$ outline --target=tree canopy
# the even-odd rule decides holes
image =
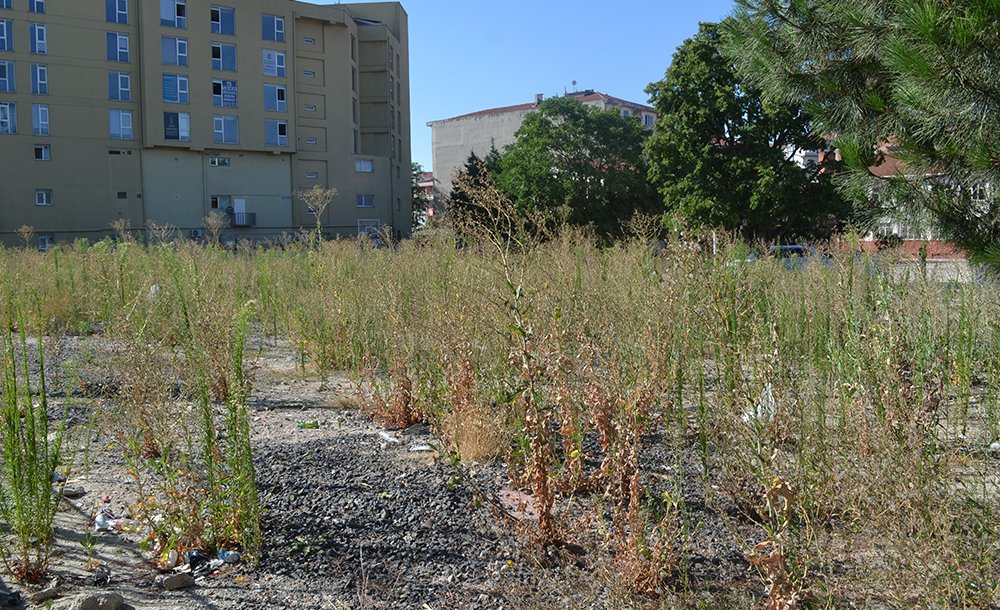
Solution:
[[[812,162],[803,167],[792,159],[797,152],[819,150],[824,144],[814,131],[811,117],[797,103],[766,103],[758,90],[740,81],[731,60],[722,53],[721,28],[716,24],[702,23],[698,34],[679,47],[664,78],[646,88],[659,114],[654,134],[646,144],[650,181],[656,186],[666,206],[668,219],[688,227],[720,227],[741,232],[745,237],[771,239],[796,236],[827,236],[836,226],[836,221],[849,213],[849,208],[833,188],[829,179],[831,167]]]
[[[857,201],[876,201],[889,206],[872,208],[872,217],[889,212],[916,213],[921,209],[930,211],[946,234],[976,256],[995,250],[1000,242],[1000,210],[995,192],[1000,185],[1000,120],[996,111],[1000,97],[1000,39],[997,28],[1000,3],[996,0],[800,0],[737,0],[737,8],[726,28],[728,49],[743,77],[774,103],[800,104],[815,117],[819,129],[833,137],[848,169],[844,192]],[[918,209],[903,209],[912,201]]]
[[[498,185],[522,212],[554,212],[564,208],[568,223],[578,225],[593,225],[600,236],[613,237],[621,233],[623,223],[637,212],[656,213],[661,207],[652,188],[647,181],[643,145],[648,134],[636,117],[623,117],[618,111],[606,111],[587,106],[570,97],[557,97],[543,101],[536,112],[529,113],[516,133],[516,141],[505,149],[499,160]]]

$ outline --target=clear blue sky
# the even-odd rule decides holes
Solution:
[[[696,33],[699,21],[719,21],[731,11],[733,0],[627,0],[616,2],[597,2],[593,0],[401,0],[409,16],[410,34],[412,146],[413,160],[431,169],[431,130],[425,123],[487,108],[530,102],[536,92],[551,96],[573,89],[572,81],[577,81],[577,89],[592,89],[644,104],[649,100],[644,90],[649,82],[661,79],[677,46]],[[310,0],[322,4],[334,4],[334,0]]]

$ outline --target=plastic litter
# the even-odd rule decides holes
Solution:
[[[240,562],[241,554],[237,551],[229,550],[225,550],[218,553],[218,559],[228,564],[234,564]]]
[[[112,572],[107,566],[99,566],[94,572],[92,579],[92,584],[96,586],[106,586],[110,585],[112,577]]]
[[[418,444],[410,447],[409,451],[414,453],[433,452],[435,448],[431,445],[427,444]]]
[[[769,381],[760,393],[757,403],[745,411],[741,418],[744,423],[752,425],[757,425],[766,426],[775,416],[777,411],[777,407],[773,392],[773,386]]]
[[[385,431],[379,431],[379,436],[384,440],[390,443],[394,444],[398,444],[402,443],[401,439],[400,439],[393,435]]]
[[[298,429],[317,429],[320,427],[318,421],[314,420],[309,420],[311,421],[306,421],[298,423]]]

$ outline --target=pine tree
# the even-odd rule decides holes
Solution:
[[[1000,253],[1000,115],[996,112],[1000,96],[1000,0],[737,0],[737,9],[726,28],[727,49],[744,78],[776,103],[799,103],[816,118],[818,127],[832,137],[848,169],[842,188],[853,200],[870,203],[871,219],[885,214],[916,215],[927,211],[946,235],[978,258]]]

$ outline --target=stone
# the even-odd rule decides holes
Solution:
[[[87,493],[83,486],[73,485],[65,485],[63,489],[63,497],[71,499],[77,499],[83,496]]]
[[[991,444],[989,448],[990,452],[996,454],[1000,454],[1000,441]]]
[[[113,592],[103,592],[95,594],[81,594],[72,599],[66,601],[56,607],[59,610],[118,610],[124,606],[124,599],[119,593]]]
[[[158,580],[160,584],[166,591],[172,591],[190,587],[196,584],[195,579],[190,573],[178,573],[176,574],[167,575]]]

